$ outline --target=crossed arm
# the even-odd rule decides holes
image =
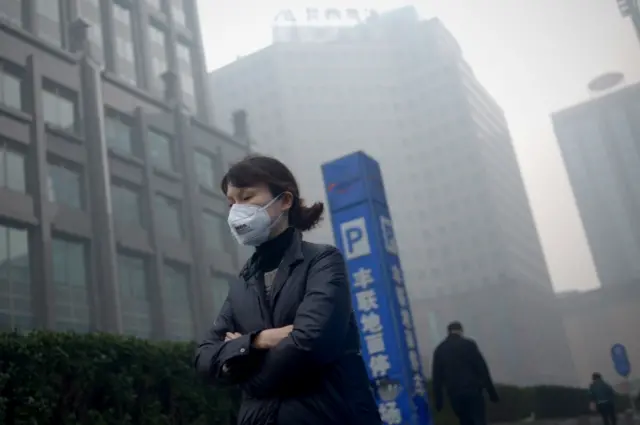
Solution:
[[[232,307],[228,298],[207,338],[198,346],[195,363],[197,371],[215,382],[226,384],[239,384],[252,396],[261,398],[280,393],[306,371],[310,362],[317,367],[335,361],[342,352],[352,310],[349,286],[344,259],[335,247],[323,252],[314,259],[309,271],[304,298],[299,307],[292,327],[265,330],[244,335],[235,334]],[[239,376],[232,372],[236,364],[240,367],[253,350],[263,350],[264,358],[260,369],[246,376]]]

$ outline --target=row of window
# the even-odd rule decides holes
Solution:
[[[43,104],[43,118],[48,125],[74,133],[79,132],[77,99],[71,91],[45,80],[43,84],[42,100]],[[105,110],[105,136],[109,147],[124,154],[138,157],[142,157],[142,150],[134,136],[131,118],[111,110]],[[21,69],[7,62],[0,62],[0,103],[18,110],[25,110]],[[160,132],[151,130],[148,134],[150,156],[155,166],[176,172],[176,162],[171,137]],[[215,188],[214,157],[202,152],[196,152],[194,158],[196,175],[200,184],[210,189]]]
[[[95,320],[92,315],[90,298],[91,278],[88,244],[80,241],[54,237],[52,245],[53,275],[55,302],[53,309],[55,317],[55,329],[62,331],[86,332],[95,328]],[[0,225],[0,329],[33,329],[32,280],[30,269],[30,253],[27,230]],[[153,332],[147,260],[143,257],[121,253],[117,257],[119,298],[124,333],[148,339]],[[163,264],[162,300],[171,300],[163,304],[167,339],[178,340],[194,340],[194,317],[189,290],[189,268],[172,264]],[[212,297],[214,308],[219,309],[228,289],[228,281],[220,277],[211,279],[206,289],[206,296]]]
[[[136,39],[140,39],[132,16],[134,12],[126,2],[113,0],[114,39],[113,48],[114,63],[106,66],[125,81],[141,88],[151,90],[162,98],[165,87],[161,77],[168,69],[168,57],[171,46],[167,41],[167,32],[160,24],[153,23],[148,26],[149,49],[151,56],[152,81],[140,77],[141,69],[135,58],[142,56],[136,50]],[[34,0],[34,11],[38,27],[38,36],[60,47],[68,47],[63,35],[64,14],[61,0]],[[99,0],[77,0],[77,14],[90,24],[88,37],[95,57],[104,62],[106,49],[110,45],[105,43],[106,34],[103,30],[103,18]],[[185,104],[195,112],[197,106],[192,63],[192,49],[188,43],[179,40],[176,46],[176,53],[179,59],[179,72]],[[22,0],[4,0],[0,5],[0,15],[17,25],[24,27],[27,20],[25,12],[28,8],[22,4]],[[187,24],[187,14],[182,0],[171,0],[165,5],[159,0],[154,1],[148,0],[152,12],[166,14],[167,6],[171,8],[174,21],[184,28]],[[67,22],[73,21],[70,17]]]
[[[111,110],[107,110],[105,114],[105,135],[108,146],[118,152],[138,158],[142,157],[142,148],[139,141],[135,137],[131,118]],[[150,130],[148,134],[149,156],[154,166],[171,171],[177,171],[177,163],[174,153],[173,141],[170,136],[158,131]],[[195,150],[194,155],[195,173],[199,184],[209,189],[214,189],[216,184],[215,159],[212,155]]]
[[[48,195],[49,201],[80,210],[85,207],[83,175],[80,170],[63,161],[51,159],[48,164]],[[128,184],[114,181],[111,191],[115,222],[125,228],[138,227],[147,228],[147,224],[144,219],[143,206],[143,199],[140,191]],[[14,191],[27,193],[26,174],[26,158],[24,153],[11,147],[6,143],[0,143],[0,187]],[[157,216],[159,230],[163,237],[180,240],[185,236],[185,224],[182,213],[181,201],[156,193],[153,206]],[[204,230],[208,249],[222,251],[226,247],[228,231],[223,217],[211,212],[203,212]]]
[[[80,210],[83,206],[83,190],[82,181],[80,173],[69,168],[62,162],[51,160],[48,165],[48,193],[50,201],[69,206]],[[18,192],[27,193],[26,174],[26,163],[25,154],[18,149],[14,149],[7,143],[0,142],[0,187]]]
[[[139,227],[146,228],[149,224],[144,220],[142,195],[136,189],[125,183],[113,182],[111,191],[114,215],[114,219],[116,223],[126,228]],[[182,212],[182,206],[180,201],[157,193],[153,201],[153,206],[158,224],[158,229],[162,237],[182,241],[185,237],[185,223]],[[229,243],[229,234],[225,218],[218,214],[208,211],[203,211],[202,215],[204,239],[208,250],[213,251],[224,251]]]
[[[45,79],[43,83],[42,97],[43,119],[49,125],[73,133],[78,133],[80,129],[78,117],[79,114],[76,95],[72,91]],[[0,59],[0,104],[19,111],[31,112],[26,97],[26,84],[24,84],[25,70],[10,62]]]

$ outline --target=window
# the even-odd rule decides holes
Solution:
[[[148,5],[151,10],[158,12],[162,12],[163,10],[163,6],[162,4],[163,0],[146,0],[146,4]]]
[[[4,188],[19,192],[26,193],[26,188],[25,159],[25,155],[12,148],[0,140],[0,188]]]
[[[151,337],[152,327],[150,308],[147,286],[147,276],[146,263],[144,259],[140,257],[118,254],[117,262],[118,270],[118,280],[123,333],[141,338],[147,338]]]
[[[142,216],[142,200],[138,191],[123,184],[116,183],[112,183],[111,188],[112,204],[114,220],[117,224],[125,228],[134,227],[143,227]]]
[[[25,230],[0,225],[0,329],[9,330],[13,329],[26,330],[32,328],[31,288],[30,262],[27,231]]]
[[[3,0],[0,4],[0,17],[3,17],[15,25],[19,26],[23,26],[24,22],[23,17],[23,0]]]
[[[164,96],[165,86],[163,76],[168,71],[167,56],[167,43],[165,31],[155,26],[151,25],[149,27],[149,36],[151,64],[151,70],[153,78],[152,89],[159,95]]]
[[[195,151],[194,155],[195,171],[198,183],[208,188],[212,189],[215,187],[214,164],[214,159],[210,156],[201,152]]]
[[[73,165],[65,165],[63,162],[53,161],[48,164],[49,175],[48,176],[48,183],[49,201],[71,207],[77,209],[83,209],[83,190],[82,173],[73,169]]]
[[[104,63],[104,50],[102,28],[102,20],[99,0],[77,0],[78,12],[78,16],[83,19],[89,24],[88,37],[92,50],[93,55],[100,63]]]
[[[119,76],[132,84],[137,85],[136,61],[135,58],[133,26],[131,16],[131,10],[114,1],[113,10],[115,34],[116,71]]]
[[[154,131],[149,131],[148,135],[149,143],[149,150],[152,164],[159,167],[170,170],[174,170],[174,163],[172,151],[172,142],[170,137]]]
[[[186,26],[187,24],[186,16],[185,11],[184,4],[183,0],[170,0],[171,8],[174,22],[182,26]]]
[[[179,42],[177,45],[176,52],[178,57],[179,75],[185,104],[193,111],[195,111],[197,106],[196,103],[195,84],[193,75],[193,71],[191,53],[191,49],[189,45]]]
[[[87,265],[87,258],[85,244],[81,242],[76,242],[58,238],[53,238],[52,245],[53,269],[53,280],[55,288],[55,322],[57,331],[65,331],[88,332],[90,328],[90,312]]]
[[[214,307],[211,315],[211,320],[215,320],[219,313],[227,297],[229,290],[230,280],[221,276],[214,275],[209,279],[205,288],[207,295],[206,295],[211,301],[211,305]]]
[[[179,201],[162,195],[156,195],[154,204],[158,222],[157,226],[161,235],[167,238],[182,240],[183,238],[183,231],[182,222],[181,205]]]
[[[128,118],[116,112],[108,111],[105,114],[105,131],[107,146],[117,151],[130,155],[134,155],[134,149],[132,137],[132,127]]]
[[[229,242],[228,238],[230,234],[227,221],[224,217],[210,212],[204,211],[202,216],[203,218],[203,229],[206,247],[210,250],[225,251],[228,246],[229,248]]]
[[[18,110],[23,110],[22,81],[22,73],[18,67],[4,61],[0,61],[0,103]]]
[[[68,90],[45,82],[43,86],[43,109],[44,119],[47,124],[72,132],[76,132],[77,128],[76,123],[77,112],[75,96]]]
[[[165,264],[163,272],[163,300],[165,308],[165,316],[167,319],[167,337],[171,340],[183,340],[190,341],[195,339],[194,325],[189,292],[189,275],[185,269]]]
[[[61,14],[60,11],[60,0],[35,0],[35,6],[38,34],[39,37],[58,46],[62,46]]]

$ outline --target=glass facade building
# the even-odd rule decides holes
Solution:
[[[0,330],[53,329],[63,331],[103,331],[128,334],[146,338],[190,340],[210,325],[246,255],[232,239],[226,226],[227,203],[216,187],[229,165],[248,153],[247,142],[210,126],[205,86],[204,57],[200,38],[195,1],[67,0],[33,0],[24,8],[21,1],[7,0],[0,5],[0,118]]]

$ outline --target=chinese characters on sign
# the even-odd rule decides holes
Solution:
[[[360,267],[352,276],[352,285],[356,302],[356,308],[360,315],[360,322],[362,334],[369,359],[369,368],[372,378],[386,378],[391,367],[389,356],[386,351],[382,322],[378,311],[379,307],[377,294],[373,286],[375,282],[371,268]],[[402,414],[395,400],[384,400],[379,404],[379,409],[383,422],[392,425],[398,425],[402,423]]]
[[[354,27],[378,15],[371,9],[306,7],[308,8],[282,10],[274,17],[272,25],[273,37],[275,43],[286,42],[329,42],[340,38],[345,34],[344,30]]]
[[[379,308],[377,294],[374,288],[369,287],[376,282],[372,276],[372,270],[367,268],[361,268],[352,274],[352,283],[356,300],[356,308],[361,314],[360,319],[367,351],[369,355],[369,366],[371,373],[374,378],[381,378],[386,376],[390,368],[389,356],[386,353],[383,335],[384,331],[378,311]]]
[[[391,269],[392,279],[395,285],[403,328],[404,330],[406,343],[409,350],[409,359],[413,376],[413,381],[415,393],[419,395],[425,395],[426,391],[419,358],[411,314],[405,287],[402,271],[398,265],[394,264]]]
[[[370,9],[313,7],[305,7],[307,8],[289,9],[282,10],[274,17],[273,24],[275,26],[353,26],[362,23],[373,17],[377,16],[377,12]]]

